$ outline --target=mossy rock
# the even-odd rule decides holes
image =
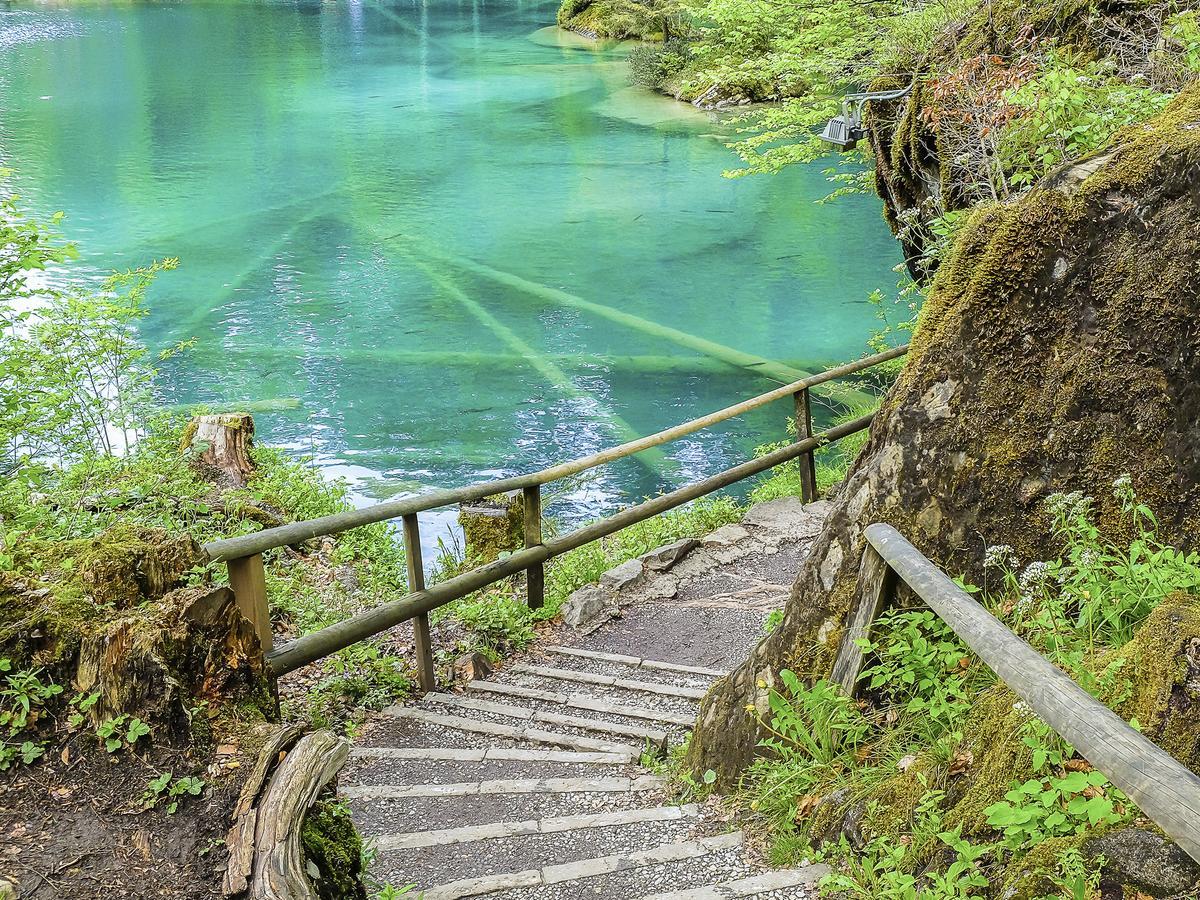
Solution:
[[[301,841],[305,857],[310,866],[309,875],[319,900],[367,900],[362,859],[362,840],[355,829],[346,806],[332,802],[318,802],[308,811],[301,829]]]
[[[1101,531],[1118,543],[1128,535],[1128,520],[1113,493],[1112,482],[1124,473],[1158,518],[1160,539],[1189,549],[1200,531],[1200,454],[1196,453],[1195,423],[1200,417],[1200,278],[1200,89],[1199,85],[1184,92],[1154,122],[1122,132],[1111,149],[1067,170],[1009,204],[990,206],[974,215],[938,274],[903,370],[875,418],[868,441],[849,473],[797,577],[781,625],[756,648],[747,662],[713,687],[703,705],[687,762],[695,771],[716,770],[721,787],[733,786],[760,738],[756,726],[743,715],[761,680],[771,685],[782,667],[812,679],[826,675],[857,579],[865,527],[878,521],[893,525],[941,568],[983,584],[983,555],[987,545],[1010,544],[1024,561],[1057,557],[1059,549],[1043,510],[1048,494],[1076,490],[1094,498]]]

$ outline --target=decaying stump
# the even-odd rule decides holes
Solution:
[[[292,725],[279,729],[264,747],[242,791],[234,813],[234,823],[226,838],[230,858],[223,885],[226,897],[243,897],[252,900],[314,900],[318,896],[307,875],[301,844],[301,829],[307,812],[323,789],[340,769],[349,755],[349,742],[323,730],[301,737],[302,727]]]
[[[99,693],[99,698],[91,712],[96,721],[126,713],[181,729],[187,726],[186,701],[246,698],[268,710],[273,706],[261,649],[251,623],[242,616],[229,588],[181,588],[149,604],[119,614],[82,638],[74,681],[78,691]]]
[[[254,431],[253,417],[246,413],[224,413],[213,415],[200,415],[193,418],[185,430],[181,443],[181,452],[199,450],[193,464],[212,480],[229,487],[244,487],[248,478],[254,469],[250,456]]]
[[[487,497],[460,506],[458,522],[463,529],[466,560],[473,565],[481,565],[495,561],[503,553],[515,551],[524,545],[522,493],[517,491]]]

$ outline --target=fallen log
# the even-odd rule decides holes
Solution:
[[[298,739],[299,726],[288,726],[277,731],[264,747],[238,801],[233,826],[225,839],[230,856],[223,887],[226,897],[243,897],[249,900],[316,900],[318,895],[307,874],[301,840],[301,831],[307,812],[348,758],[350,746],[348,741],[322,729]]]

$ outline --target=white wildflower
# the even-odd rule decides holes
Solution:
[[[1020,562],[1013,548],[1008,545],[995,545],[986,548],[984,564],[986,568],[999,568],[1007,570],[1014,570]]]

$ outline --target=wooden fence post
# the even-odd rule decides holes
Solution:
[[[265,654],[273,649],[273,641],[266,590],[264,565],[261,553],[227,561],[229,580],[239,611],[252,624],[259,641],[261,651]]]
[[[797,442],[813,437],[810,394],[806,387],[794,393],[794,415],[797,433]],[[798,458],[801,477],[801,497],[803,502],[810,503],[817,499],[817,488],[814,451],[810,450]]]
[[[422,691],[427,694],[436,690],[436,680],[428,614],[423,612],[413,618],[414,646],[419,685]],[[425,583],[417,514],[413,513],[403,516],[403,535],[407,568],[409,593],[425,590]]]
[[[850,697],[854,695],[865,658],[864,652],[855,642],[860,639],[868,638],[873,621],[891,598],[895,585],[895,574],[875,548],[868,542],[864,542],[864,549],[854,596],[846,620],[838,652],[829,680],[841,686],[845,694]]]
[[[523,517],[524,543],[526,548],[540,546],[543,540],[542,527],[540,485],[534,485],[523,489]],[[527,601],[530,609],[540,609],[544,604],[544,564],[539,562],[526,569],[527,585]]]

